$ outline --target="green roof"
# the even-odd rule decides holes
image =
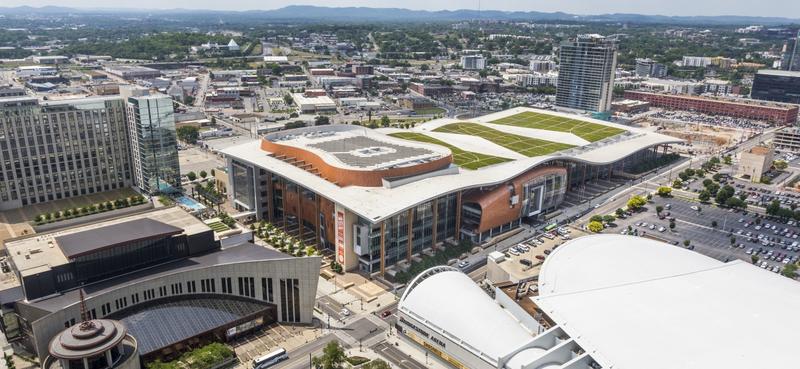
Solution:
[[[452,123],[437,128],[433,131],[447,133],[453,133],[481,137],[496,144],[529,157],[541,156],[568,149],[574,147],[573,145],[565,144],[502,132],[477,123]]]
[[[510,161],[511,159],[483,154],[464,150],[442,141],[421,133],[411,132],[396,132],[389,135],[398,138],[409,140],[434,144],[446,147],[451,150],[455,164],[466,169],[475,169],[504,162]]]
[[[490,123],[537,129],[571,133],[588,141],[593,142],[598,141],[625,132],[625,130],[618,128],[590,122],[553,115],[534,112],[523,112],[489,122]]]

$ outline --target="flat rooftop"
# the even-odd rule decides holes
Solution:
[[[148,218],[139,218],[132,220],[67,234],[55,237],[55,241],[64,255],[68,259],[88,254],[120,244],[140,240],[170,236],[182,233],[182,229]]]
[[[324,158],[328,163],[338,167],[363,170],[375,170],[414,165],[442,158],[450,154],[449,150],[440,146],[425,144],[409,141],[374,133],[374,131],[364,128],[345,126],[337,126],[333,128],[326,126],[321,127],[275,133],[265,136],[268,140],[281,145],[296,147],[312,152]]]
[[[171,207],[133,215],[116,218],[102,221],[6,241],[5,246],[14,265],[22,276],[37,273],[68,262],[68,258],[82,253],[93,248],[107,246],[109,242],[140,237],[143,232],[151,233],[169,230],[171,232],[181,231],[188,235],[197,234],[211,229],[201,221],[178,207]],[[64,242],[67,246],[63,251],[60,242]]]
[[[752,107],[760,107],[784,110],[786,111],[797,110],[797,105],[784,103],[760,100],[750,99],[725,98],[713,96],[703,96],[662,92],[634,91],[630,91],[633,93],[657,96],[673,97],[686,100],[703,101],[710,101],[728,104]]]

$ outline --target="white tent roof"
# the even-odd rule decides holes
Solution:
[[[561,328],[573,338],[603,367],[619,369],[714,369],[795,368],[795,336],[800,327],[795,315],[800,309],[800,283],[741,261],[723,263],[683,248],[648,239],[616,235],[599,235],[579,238],[562,245],[547,258],[540,272],[540,296],[533,299]]]

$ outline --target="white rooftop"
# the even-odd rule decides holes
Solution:
[[[800,326],[794,316],[800,309],[800,283],[741,261],[723,263],[683,248],[648,239],[616,235],[597,235],[579,238],[564,244],[549,256],[542,267],[539,278],[539,296],[533,299],[555,322],[604,368],[625,369],[711,369],[793,368],[796,364],[794,338]]]
[[[526,172],[544,163],[557,159],[571,160],[593,164],[609,164],[634,154],[640,150],[660,144],[676,143],[682,141],[671,137],[635,128],[571,115],[528,108],[514,108],[506,111],[472,119],[468,122],[483,123],[522,112],[530,111],[570,117],[625,129],[628,133],[567,150],[537,157],[525,157],[482,138],[466,135],[453,139],[454,134],[430,133],[435,127],[459,121],[447,118],[431,121],[410,131],[428,134],[465,150],[514,159],[510,161],[473,170],[458,169],[458,173],[421,178],[407,185],[389,187],[363,187],[355,186],[341,187],[298,167],[272,157],[262,150],[259,142],[251,142],[224,149],[224,154],[255,165],[283,176],[335,202],[371,221],[378,221],[411,207],[462,189],[499,184]],[[495,124],[491,127],[506,132],[524,133],[532,137],[540,137],[541,130],[499,125]],[[564,140],[581,140],[576,136],[547,130],[547,139],[560,142]],[[383,132],[393,132],[393,130],[368,130],[370,135],[383,136]],[[414,143],[418,142],[401,140],[401,142]],[[428,145],[425,147],[440,147],[437,145]]]

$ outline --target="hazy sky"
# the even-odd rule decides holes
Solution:
[[[577,14],[630,13],[672,15],[737,15],[760,16],[779,16],[793,18],[800,18],[800,0],[763,0],[759,1],[743,0],[482,0],[482,9],[541,11],[549,12],[560,11]],[[52,5],[78,7],[118,7],[163,9],[168,8],[215,9],[230,10],[273,9],[288,5],[353,6],[382,7],[395,7],[432,10],[449,9],[477,9],[479,1],[475,0],[302,0],[295,1],[287,0],[142,0],[133,1],[127,0],[1,0],[0,6],[15,6],[24,5],[35,6]]]

